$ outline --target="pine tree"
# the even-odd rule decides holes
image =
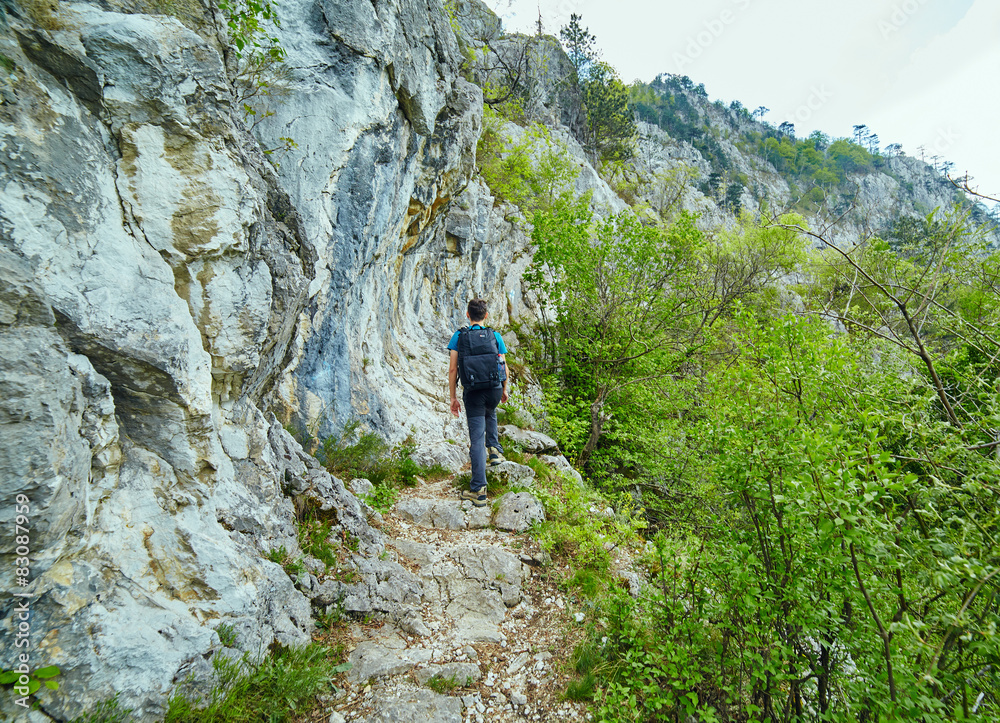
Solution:
[[[588,28],[581,26],[581,16],[573,13],[570,18],[570,22],[560,30],[560,37],[565,47],[568,57],[576,69],[578,76],[582,81],[587,74],[588,68],[599,58],[595,47],[596,37],[590,33]]]

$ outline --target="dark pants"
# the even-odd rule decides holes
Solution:
[[[502,387],[486,389],[463,391],[463,398],[467,419],[470,441],[470,455],[472,474],[470,489],[476,493],[486,487],[485,469],[486,465],[486,447],[495,447],[500,449],[498,438],[496,409],[502,397]]]

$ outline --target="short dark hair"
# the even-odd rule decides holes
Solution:
[[[471,321],[483,321],[488,314],[487,303],[484,299],[478,298],[468,301],[467,312]]]

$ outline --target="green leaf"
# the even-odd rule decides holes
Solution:
[[[60,674],[60,670],[58,666],[52,665],[37,669],[33,673],[33,675],[39,678],[49,678]]]
[[[0,674],[0,685],[6,685],[11,684],[17,681],[20,675],[20,674],[15,671],[5,671]]]

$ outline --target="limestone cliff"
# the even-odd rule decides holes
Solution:
[[[294,77],[285,102],[260,132],[296,137],[299,150],[275,169],[259,139],[247,134],[234,97],[214,4],[173,3],[173,16],[146,2],[31,4],[0,33],[0,52],[11,69],[0,82],[0,303],[0,464],[3,504],[1,667],[15,667],[14,589],[31,594],[30,667],[58,664],[64,692],[46,699],[44,713],[66,720],[115,693],[143,719],[159,717],[169,690],[189,675],[210,679],[209,658],[223,648],[215,629],[223,621],[235,628],[241,649],[256,652],[271,644],[307,641],[312,625],[309,602],[265,552],[280,547],[298,551],[292,495],[311,493],[364,552],[376,558],[383,544],[352,495],[306,458],[270,412],[328,431],[355,414],[397,438],[410,426],[441,427],[442,359],[438,352],[470,292],[490,294],[501,321],[520,296],[505,291],[527,260],[511,263],[520,243],[481,186],[469,183],[481,109],[479,89],[458,78],[457,43],[441,3],[284,2],[283,35]],[[14,504],[18,494],[29,500],[30,572],[26,588],[15,580]],[[389,609],[399,601],[380,599],[364,575],[354,590],[358,609]]]

